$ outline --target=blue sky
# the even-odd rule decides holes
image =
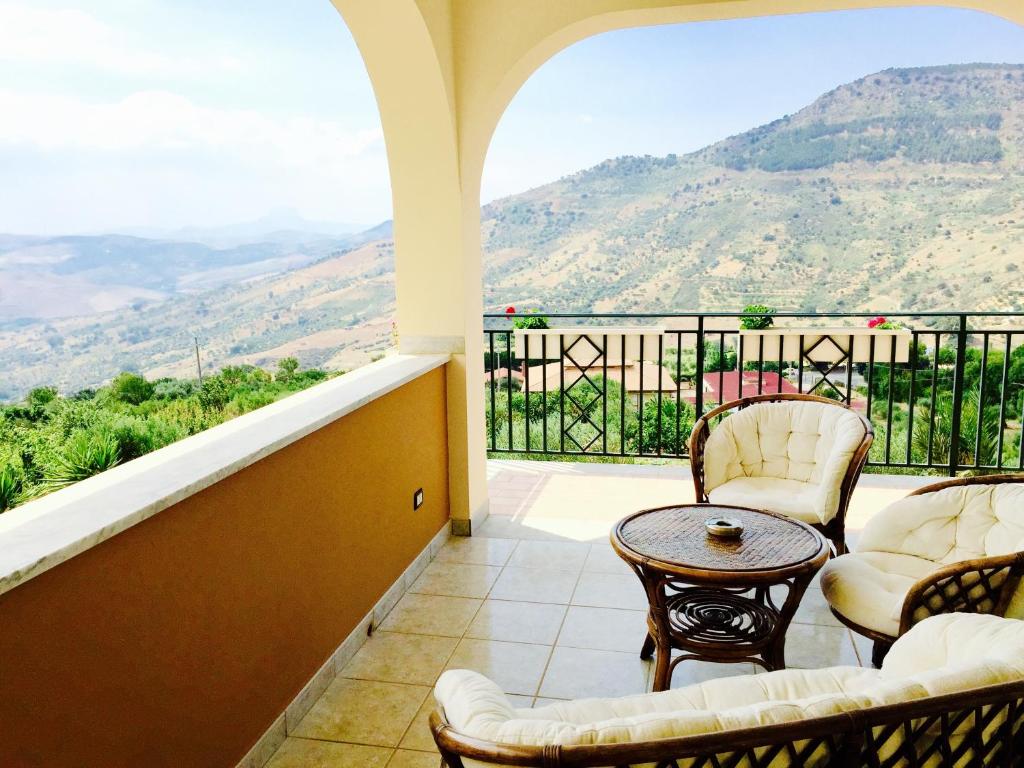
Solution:
[[[307,218],[369,225],[390,217],[390,197],[380,125],[368,78],[352,39],[328,0],[89,0],[0,0],[0,231],[52,233],[105,231],[130,227],[211,226],[255,219],[277,209],[294,209]],[[975,61],[1024,62],[1024,28],[969,10],[918,9],[832,13],[625,30],[583,41],[554,57],[525,84],[498,127],[485,170],[483,200],[514,193],[617,155],[682,153],[797,110],[834,86],[885,68]]]

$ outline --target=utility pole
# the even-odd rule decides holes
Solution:
[[[195,355],[197,369],[198,379],[200,386],[202,385],[202,371],[201,367],[199,346],[198,341],[198,337],[194,335]]]

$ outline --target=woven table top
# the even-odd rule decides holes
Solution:
[[[628,517],[617,526],[614,535],[630,556],[663,563],[674,568],[724,572],[773,571],[810,562],[821,556],[825,544],[821,536],[808,526],[788,518],[750,509],[704,504],[693,504],[647,510]],[[710,535],[705,528],[705,520],[719,516],[739,519],[745,528],[739,538],[730,539]]]

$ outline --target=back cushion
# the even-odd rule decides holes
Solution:
[[[1024,483],[1004,483],[1000,484],[957,486],[903,499],[895,503],[871,520],[865,528],[858,549],[906,553],[944,564],[975,558],[1024,550]]]
[[[822,403],[794,401],[782,401],[773,403],[759,403],[731,414],[712,430],[705,447],[705,485],[710,490],[736,477],[773,477],[820,484],[825,481],[832,484],[838,471],[840,482],[854,452],[864,437],[865,429],[859,417],[846,408]]]

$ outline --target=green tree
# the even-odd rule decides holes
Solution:
[[[275,375],[275,380],[283,382],[289,381],[294,375],[298,369],[299,365],[299,361],[294,357],[286,357],[279,360],[277,364],[277,371]]]
[[[150,399],[154,392],[154,385],[138,374],[129,372],[122,372],[113,379],[110,386],[110,394],[115,400],[132,405],[138,405]]]
[[[32,389],[27,396],[26,401],[27,406],[33,410],[38,411],[43,409],[57,398],[58,395],[56,387],[47,386]]]

